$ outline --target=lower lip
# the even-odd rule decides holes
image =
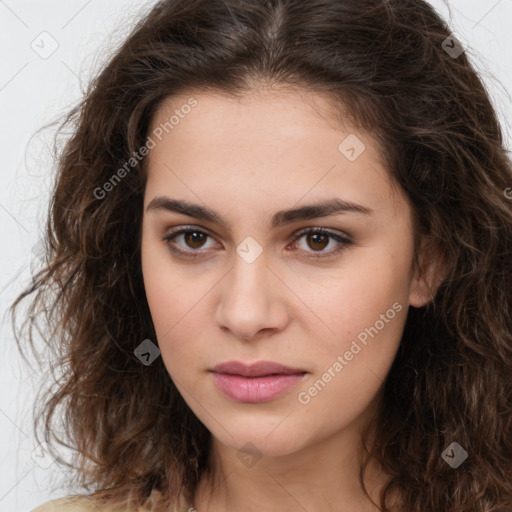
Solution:
[[[259,403],[271,400],[292,387],[304,378],[305,373],[297,374],[280,374],[257,377],[245,377],[238,375],[234,375],[218,373],[214,373],[214,379],[218,389],[230,398],[238,402],[251,403]]]

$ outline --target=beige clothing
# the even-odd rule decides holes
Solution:
[[[100,511],[91,499],[84,495],[57,499],[46,502],[36,508],[31,512],[116,512],[123,509],[104,508],[104,506]],[[172,512],[195,512],[193,508],[182,499],[179,507],[173,509]],[[147,512],[147,508],[141,509],[141,512]]]

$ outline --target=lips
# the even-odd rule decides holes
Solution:
[[[218,365],[212,370],[215,384],[224,395],[237,402],[246,403],[260,403],[270,401],[296,385],[303,379],[307,372],[303,370],[286,366],[272,362],[264,361],[249,365],[238,362],[232,361]]]
[[[232,375],[237,375],[245,377],[259,377],[271,375],[286,375],[301,374],[305,373],[305,370],[289,367],[276,363],[268,361],[263,361],[255,363],[251,365],[246,365],[243,363],[235,361],[231,361],[217,365],[213,368],[213,372]]]

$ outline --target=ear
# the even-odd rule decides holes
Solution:
[[[418,262],[414,269],[410,287],[409,303],[414,307],[419,308],[424,306],[431,301],[433,301],[435,295],[439,287],[446,277],[447,269],[446,262],[442,255],[440,250],[429,240],[425,238],[421,242],[418,257]]]

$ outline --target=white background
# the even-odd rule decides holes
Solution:
[[[28,281],[30,260],[35,257],[33,251],[43,227],[50,187],[52,129],[37,133],[38,129],[62,115],[79,100],[92,72],[98,68],[130,29],[139,12],[148,9],[155,1],[99,0],[56,0],[43,2],[34,0],[0,0],[0,134],[1,163],[0,180],[0,219],[1,233],[0,274],[1,353],[0,362],[0,512],[28,512],[41,503],[64,495],[65,491],[57,487],[64,474],[55,464],[44,470],[30,456],[36,446],[33,439],[31,410],[38,377],[21,360],[15,347],[9,316],[5,314],[7,307]],[[507,96],[512,92],[512,0],[451,0],[453,29],[469,44],[470,57],[484,78],[502,121],[508,148],[512,147],[511,98]],[[46,31],[58,42],[58,49],[47,59],[42,58],[30,47],[33,41],[41,46],[41,36],[46,38],[45,48],[50,48],[51,40],[40,34]],[[431,2],[446,18],[448,11],[442,1]]]

